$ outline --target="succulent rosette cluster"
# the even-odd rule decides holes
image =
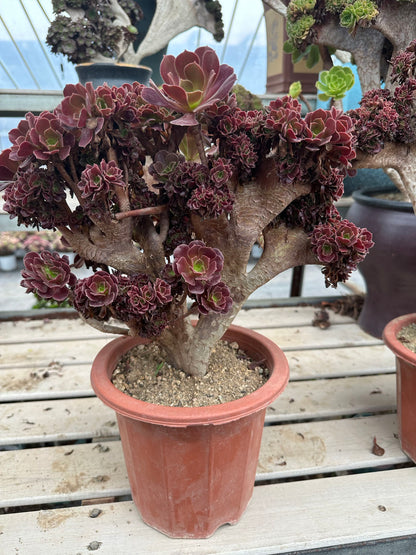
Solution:
[[[165,348],[173,364],[180,364],[190,375],[206,371],[202,363],[212,346],[219,340],[249,295],[276,275],[290,267],[311,263],[324,265],[326,284],[336,285],[340,279],[346,279],[371,246],[369,234],[341,220],[333,204],[342,193],[342,180],[352,169],[351,162],[355,155],[352,118],[335,109],[317,110],[302,117],[299,101],[284,96],[263,108],[245,111],[238,107],[232,88],[236,78],[231,68],[221,64],[212,48],[202,47],[195,51],[166,57],[161,65],[165,83],[160,90],[135,83],[119,87],[66,85],[62,102],[52,113],[29,114],[10,135],[11,146],[0,155],[0,178],[7,181],[4,192],[4,208],[20,225],[58,230],[77,255],[75,265],[89,267],[91,276],[80,279],[65,259],[54,252],[31,253],[25,260],[22,285],[42,297],[69,301],[89,324],[106,331],[150,337]],[[251,250],[260,237],[265,245],[261,259],[248,271]]]
[[[316,226],[311,235],[311,243],[318,258],[324,265],[324,273],[326,282],[330,284],[337,280],[345,281],[350,273],[351,268],[355,268],[365,257],[370,248],[374,245],[371,233],[366,229],[359,228],[349,221],[344,221],[336,225],[331,225],[332,222]]]
[[[357,143],[357,147],[365,153],[376,154],[382,150],[385,144],[390,142],[410,144],[415,142],[416,138],[415,112],[416,78],[416,40],[413,40],[406,49],[400,52],[391,60],[393,77],[391,81],[399,84],[392,90],[387,88],[371,90],[364,94],[359,108],[348,112],[354,123]]]

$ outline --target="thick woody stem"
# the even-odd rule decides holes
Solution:
[[[62,163],[57,163],[55,166],[58,170],[61,175],[67,183],[75,195],[77,199],[81,206],[83,205],[83,200],[81,196],[81,192],[78,187],[74,180],[71,177],[65,169]]]
[[[195,144],[197,148],[201,163],[205,165],[207,165],[208,164],[203,143],[201,131],[201,127],[200,125],[196,125],[189,128],[191,136],[192,136],[195,142]]]
[[[157,215],[162,214],[166,212],[168,208],[167,205],[158,205],[160,206],[142,208],[140,209],[131,210],[124,212],[120,212],[114,215],[117,220],[121,220],[130,217],[138,216]]]
[[[129,329],[127,328],[111,325],[106,322],[97,320],[93,318],[86,318],[80,313],[79,313],[82,320],[89,325],[94,328],[102,332],[107,333],[122,335],[129,335]]]

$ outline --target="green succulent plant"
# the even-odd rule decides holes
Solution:
[[[352,70],[348,67],[338,66],[334,66],[328,71],[322,71],[319,75],[319,79],[316,83],[316,87],[319,91],[323,91],[318,95],[318,99],[325,101],[331,99],[338,100],[343,98],[348,90],[352,88],[355,79]]]
[[[353,4],[347,5],[340,15],[340,25],[349,29],[350,31],[354,31],[358,23],[369,22],[377,16],[379,12],[375,3],[370,0],[357,0]]]
[[[242,85],[238,84],[233,87],[233,91],[236,96],[236,99],[238,107],[245,111],[252,110],[262,110],[263,106],[261,99],[256,95],[252,93],[242,86]]]
[[[314,9],[316,4],[316,0],[292,0],[288,6],[288,12],[287,16],[289,20],[294,21],[300,17],[304,15],[310,14]]]
[[[333,14],[338,14],[342,12],[346,7],[354,2],[354,0],[326,0],[325,3],[325,9],[329,12]]]
[[[311,15],[305,15],[295,21],[287,21],[287,31],[290,41],[295,48],[298,48],[306,38],[310,30],[315,23],[315,18]]]
[[[288,93],[292,98],[298,98],[302,91],[302,86],[300,81],[295,81],[297,82],[294,82],[290,85]]]

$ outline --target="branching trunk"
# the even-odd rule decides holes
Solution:
[[[407,145],[400,143],[386,143],[385,147],[377,154],[367,155],[361,152],[357,152],[357,158],[354,162],[354,168],[392,168],[399,174],[401,181],[397,180],[397,186],[411,201],[416,214],[416,144]]]

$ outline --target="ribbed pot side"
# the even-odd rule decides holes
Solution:
[[[397,409],[399,425],[399,435],[402,450],[416,463],[416,354],[409,350],[397,339],[397,335],[402,328],[412,323],[416,323],[416,314],[409,314],[397,318],[388,323],[383,332],[383,338],[385,343],[396,356],[397,401]]]
[[[205,538],[211,536],[218,527],[226,523],[234,524],[238,521],[252,496],[263,428],[266,408],[285,388],[289,375],[287,360],[281,350],[271,341],[257,333],[232,325],[223,337],[228,340],[236,341],[245,352],[256,360],[265,360],[271,376],[260,389],[241,399],[227,403],[200,408],[168,407],[146,403],[132,398],[116,389],[109,380],[121,355],[144,340],[139,338],[120,338],[111,342],[100,351],[93,363],[91,381],[97,396],[106,404],[116,410],[125,460],[133,498],[144,522],[171,537],[180,538]]]
[[[396,317],[416,310],[416,290],[415,285],[416,265],[416,258],[414,254],[414,246],[416,242],[416,218],[410,203],[400,202],[374,198],[375,195],[387,190],[364,189],[353,193],[353,197],[355,201],[348,211],[347,218],[360,227],[366,227],[372,232],[375,244],[359,267],[359,271],[365,280],[367,290],[363,308],[358,321],[361,328],[373,336],[381,338],[383,329],[388,322]]]

